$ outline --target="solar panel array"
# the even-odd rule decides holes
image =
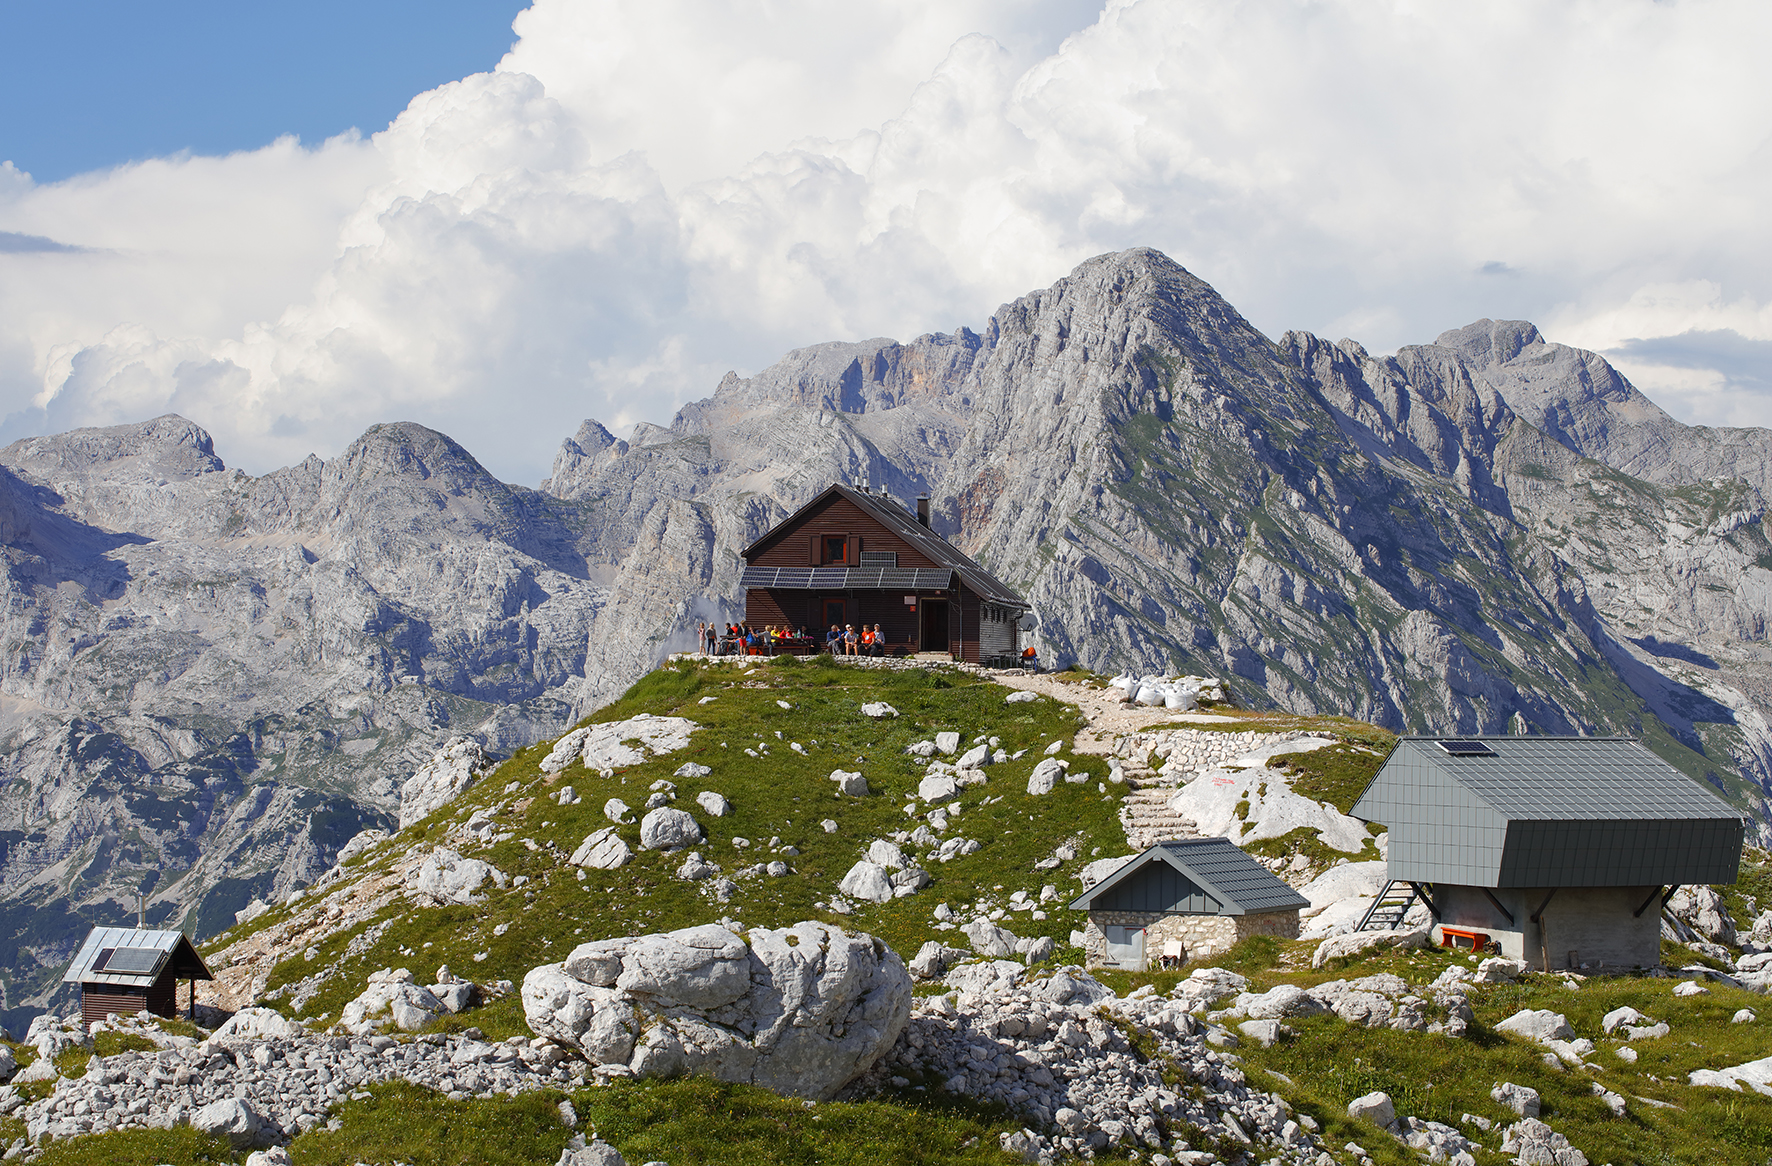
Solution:
[[[1496,753],[1481,741],[1475,740],[1442,740],[1437,742],[1440,748],[1449,755],[1464,757],[1494,757]]]
[[[166,953],[158,949],[135,947],[119,947],[114,949],[106,961],[103,970],[111,973],[145,975],[153,972]]]
[[[795,590],[893,590],[910,591],[947,590],[952,582],[952,569],[867,567],[855,568],[833,567],[776,567],[754,565],[746,567],[739,584],[746,588],[773,588]]]

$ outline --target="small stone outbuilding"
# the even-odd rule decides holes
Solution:
[[[1662,908],[1679,885],[1732,883],[1737,879],[1744,833],[1743,813],[1631,738],[1492,736],[1461,739],[1402,737],[1350,812],[1354,817],[1389,828],[1387,869],[1394,886],[1409,886],[1431,911],[1435,940],[1486,945],[1535,969],[1629,969],[1659,964]]]
[[[1087,966],[1140,970],[1159,965],[1167,950],[1178,963],[1218,954],[1250,935],[1271,935],[1294,940],[1300,931],[1299,911],[1310,902],[1226,838],[1199,838],[1161,842],[1125,863],[1072,902],[1070,908],[1089,912],[1084,934]]]
[[[213,976],[189,940],[181,931],[131,928],[94,927],[64,974],[63,982],[79,984],[82,996],[82,1017],[85,1024],[104,1019],[109,1014],[132,1015],[145,1011],[166,1017],[176,1016],[178,979],[213,981]]]

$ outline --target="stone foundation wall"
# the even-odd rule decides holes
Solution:
[[[1147,967],[1157,967],[1166,941],[1179,940],[1184,944],[1185,962],[1197,961],[1222,953],[1239,940],[1254,935],[1273,935],[1288,939],[1297,939],[1300,929],[1298,911],[1292,910],[1238,916],[1194,915],[1099,910],[1090,912],[1083,934],[1087,968],[1107,967],[1105,929],[1109,926],[1140,927],[1145,930],[1145,954]]]

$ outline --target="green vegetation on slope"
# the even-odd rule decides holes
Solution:
[[[1054,884],[1064,900],[1081,888],[1073,876],[1094,857],[1125,852],[1116,811],[1124,786],[1102,788],[1105,762],[1074,757],[1073,770],[1092,773],[1086,784],[1063,783],[1042,799],[1026,794],[1026,777],[1053,740],[1068,745],[1080,723],[1075,709],[1046,699],[1008,706],[1004,689],[957,670],[884,671],[784,659],[752,669],[692,664],[653,672],[591,720],[600,724],[644,714],[688,717],[699,725],[689,746],[603,777],[576,765],[551,778],[538,768],[551,747],[543,744],[519,753],[442,811],[357,860],[367,869],[418,841],[438,845],[476,810],[503,805],[495,820],[506,840],[474,851],[514,880],[472,906],[416,908],[402,901],[375,920],[281,961],[267,985],[272,995],[333,963],[343,968],[298,1012],[305,1019],[333,1019],[377,967],[406,966],[423,979],[444,963],[479,980],[512,979],[590,939],[674,929],[729,917],[758,928],[817,918],[881,936],[908,958],[927,939],[956,937],[935,927],[934,906],[1006,905],[1010,893]],[[858,903],[847,917],[827,909],[838,883],[872,840],[919,825],[903,811],[923,774],[924,762],[903,750],[946,729],[961,733],[964,744],[992,735],[1022,759],[990,767],[985,785],[961,788],[957,813],[943,836],[976,839],[982,849],[944,864],[925,858],[934,885],[886,904]],[[698,851],[730,874],[778,858],[793,869],[787,877],[745,876],[730,902],[717,902],[706,885],[674,878],[684,855],[641,851],[638,824],[618,828],[637,856],[619,870],[578,872],[563,861],[593,831],[609,826],[602,805],[617,796],[640,814],[654,781],[675,783],[678,807],[692,813],[708,834]],[[1045,904],[1048,919],[1013,911],[1003,923],[1020,936],[1051,935],[1063,942],[1082,919],[1058,903]],[[863,771],[872,790],[866,798],[840,797],[828,775],[837,768]],[[1050,872],[1033,869],[1066,838],[1076,842],[1077,858]],[[702,789],[721,793],[732,802],[732,814],[715,819],[693,800]],[[881,699],[900,710],[898,719],[873,720],[859,706]],[[345,955],[353,939],[382,922],[387,929],[357,954]],[[225,938],[230,941],[288,916],[281,907]],[[709,766],[711,775],[698,779],[672,777],[686,761]],[[561,807],[553,797],[570,784],[580,801]]]

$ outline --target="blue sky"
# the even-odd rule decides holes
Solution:
[[[134,160],[178,153],[219,154],[258,148],[286,133],[313,144],[354,127],[368,134],[383,129],[417,93],[495,65],[515,39],[510,22],[526,4],[505,0],[371,0],[367,3],[314,0],[293,4],[87,0],[0,0],[0,156],[44,183]]]

